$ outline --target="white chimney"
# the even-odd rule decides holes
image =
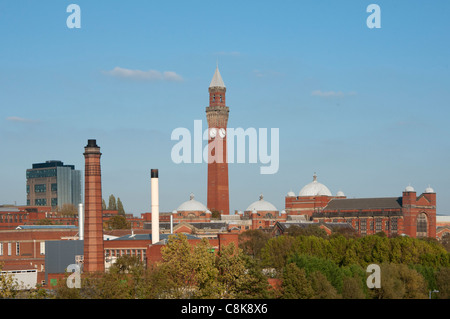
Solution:
[[[159,242],[159,190],[158,173],[158,169],[151,169],[151,209],[152,217],[151,215],[152,225],[152,244]]]
[[[81,202],[78,206],[78,214],[79,232],[79,240],[84,240],[84,210],[83,205]]]

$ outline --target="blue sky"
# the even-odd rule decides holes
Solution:
[[[450,130],[449,126],[450,82],[449,62],[450,4],[446,1],[202,1],[0,1],[0,135],[1,163],[0,204],[26,204],[25,171],[34,163],[57,159],[84,170],[83,150],[88,138],[96,138],[102,152],[103,195],[120,197],[127,211],[137,215],[150,210],[150,168],[160,168],[160,203],[162,211],[173,211],[193,192],[198,200],[206,204],[207,164],[173,164],[170,155],[175,142],[170,139],[172,130],[179,127],[193,128],[194,120],[203,120],[206,128],[205,108],[208,103],[208,89],[217,61],[227,88],[227,104],[230,108],[229,127],[280,128],[280,169],[275,175],[259,175],[260,164],[230,164],[230,210],[243,210],[261,194],[281,211],[284,207],[284,197],[289,190],[298,193],[317,171],[318,180],[328,186],[334,195],[340,189],[349,197],[373,197],[398,196],[409,183],[420,193],[429,185],[437,192],[438,213],[450,214]],[[70,29],[66,27],[67,7],[72,2],[81,7],[81,29]],[[381,29],[368,29],[366,7],[373,2],[381,7]],[[113,71],[116,67],[131,71],[131,78]]]

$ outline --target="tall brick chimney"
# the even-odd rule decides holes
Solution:
[[[104,261],[103,227],[102,210],[101,166],[100,165],[100,158],[102,154],[100,152],[100,147],[96,145],[96,140],[89,139],[84,153],[85,161],[85,215],[84,238],[84,261],[83,272],[104,272],[105,268]]]

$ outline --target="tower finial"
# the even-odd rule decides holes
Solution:
[[[313,181],[317,181],[317,176],[316,172],[314,172],[313,179]]]

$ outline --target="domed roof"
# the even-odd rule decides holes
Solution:
[[[274,205],[269,202],[264,200],[263,197],[262,193],[259,200],[251,204],[246,210],[247,211],[254,211],[252,210],[259,211],[277,211],[277,209]]]
[[[190,200],[183,203],[177,208],[177,211],[207,211],[207,207],[198,201],[197,202],[194,198],[194,194],[191,194],[190,196]]]
[[[338,191],[336,194],[337,197],[344,197],[345,195],[343,191]]]
[[[288,192],[287,195],[289,197],[295,197],[296,196],[294,192],[292,190]]]
[[[435,193],[434,189],[429,186],[425,189],[425,193]]]
[[[415,192],[414,188],[410,185],[409,185],[405,188],[405,192]]]
[[[317,176],[315,173],[313,177],[313,182],[310,183],[303,187],[300,191],[299,196],[321,196],[319,195],[326,196],[332,196],[332,195],[329,189],[324,185],[318,182],[317,181]]]

